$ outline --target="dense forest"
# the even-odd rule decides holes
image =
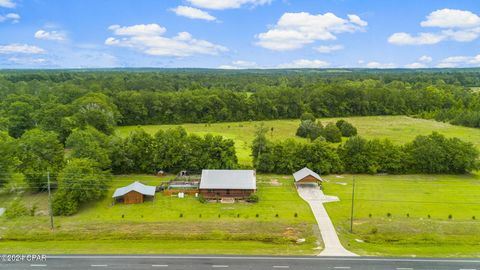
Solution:
[[[0,130],[8,131],[11,136],[18,138],[26,131],[36,127],[58,133],[63,143],[73,129],[90,125],[106,134],[112,134],[115,125],[129,125],[200,122],[239,121],[292,118],[298,118],[307,111],[317,117],[359,116],[370,115],[413,115],[475,127],[480,127],[480,94],[475,86],[480,85],[480,70],[476,69],[410,71],[406,70],[261,70],[239,71],[185,70],[124,70],[75,71],[4,71],[0,73]]]

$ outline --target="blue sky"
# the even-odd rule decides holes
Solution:
[[[480,66],[480,4],[476,0],[136,0],[0,0],[0,68],[89,68],[112,67],[180,67],[224,68],[323,68],[346,67],[394,68],[402,67],[465,67]]]

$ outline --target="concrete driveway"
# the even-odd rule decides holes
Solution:
[[[297,186],[297,190],[300,197],[306,201],[310,206],[317,221],[320,232],[324,242],[325,248],[318,256],[359,256],[345,249],[342,245],[339,239],[334,226],[330,219],[326,210],[322,204],[328,202],[338,201],[338,198],[334,196],[326,196],[316,184],[309,184],[307,185],[303,184]]]

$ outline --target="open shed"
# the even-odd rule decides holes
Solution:
[[[305,167],[300,170],[294,173],[293,174],[295,181],[296,184],[319,183],[323,182],[323,179],[318,174],[306,167]]]
[[[116,189],[112,197],[113,197],[115,201],[121,201],[125,204],[132,204],[143,203],[147,199],[153,199],[155,195],[156,186],[147,186],[137,181],[127,186]]]

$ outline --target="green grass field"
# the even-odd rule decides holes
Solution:
[[[268,175],[258,175],[259,193],[261,200],[258,204],[201,204],[192,197],[181,199],[174,197],[157,196],[156,201],[137,205],[112,205],[110,199],[86,206],[77,214],[71,217],[55,217],[56,228],[54,234],[48,229],[49,221],[46,215],[46,195],[24,194],[24,199],[29,202],[36,201],[40,207],[41,215],[10,220],[0,217],[0,253],[31,252],[66,253],[175,253],[243,254],[312,255],[320,251],[314,219],[307,205],[297,195],[290,176]],[[352,186],[352,175],[331,175],[325,177],[324,189],[326,194],[339,196],[342,201],[325,204],[345,246],[358,254],[367,255],[480,257],[480,175],[405,175],[401,176],[381,175],[356,175],[356,192],[353,234],[349,233]],[[139,176],[115,176],[113,186],[122,186],[136,179],[148,184],[156,184],[170,177]],[[295,239],[306,238],[308,242],[296,245]],[[1,194],[0,199],[11,198]]]
[[[422,175],[387,176],[355,175],[356,185],[353,234],[349,233],[352,190],[352,176],[348,175],[325,177],[329,182],[324,185],[326,194],[338,195],[342,201],[326,204],[326,208],[340,234],[343,244],[359,254],[378,255],[401,255],[463,257],[480,257],[480,176],[476,175],[453,176],[449,175],[430,176]]]
[[[457,137],[463,140],[472,142],[480,149],[480,129],[468,128],[430,120],[420,119],[403,116],[373,116],[369,117],[354,117],[342,118],[347,120],[357,127],[359,135],[369,139],[378,138],[387,138],[396,143],[402,144],[412,140],[418,135],[427,135],[434,131],[440,132],[448,137]],[[263,122],[247,122],[224,123],[202,124],[162,125],[140,126],[147,132],[151,134],[155,133],[160,129],[167,129],[182,126],[189,132],[201,135],[209,133],[226,137],[234,140],[240,165],[251,165],[250,147],[254,136],[254,130]],[[282,140],[288,138],[292,138],[299,141],[305,141],[307,140],[294,136],[300,122],[299,120],[274,120],[272,121],[263,121],[266,127],[273,128],[273,132],[268,132],[268,137],[273,140]],[[120,136],[127,136],[133,129],[140,128],[136,126],[117,127],[117,134]],[[340,119],[341,118],[320,119],[323,124]]]
[[[33,217],[23,217],[12,220],[0,217],[0,253],[16,250],[21,251],[34,251],[35,247],[43,247],[39,242],[45,242],[45,248],[54,252],[70,251],[74,253],[82,253],[93,242],[98,243],[97,253],[141,253],[152,248],[151,252],[164,253],[190,253],[200,253],[223,254],[315,254],[321,243],[318,239],[318,229],[309,207],[296,193],[291,176],[263,175],[257,178],[258,193],[261,199],[259,203],[254,204],[244,203],[229,204],[211,203],[202,204],[193,196],[182,199],[159,194],[154,201],[136,205],[113,204],[110,198],[83,207],[79,213],[70,217],[55,217],[55,232],[50,232],[47,211],[47,198],[45,194],[39,195],[24,193],[24,200],[30,205],[36,202],[39,207],[40,215]],[[116,187],[124,186],[137,179],[146,184],[156,185],[172,177],[139,176],[118,176],[113,179],[113,184],[108,196],[109,198]],[[12,196],[0,195],[1,201],[12,200]],[[130,247],[124,247],[125,240],[135,241]],[[306,238],[306,243],[296,244],[296,240]],[[73,245],[74,241],[79,241],[79,246]],[[202,241],[206,241],[201,249]]]

